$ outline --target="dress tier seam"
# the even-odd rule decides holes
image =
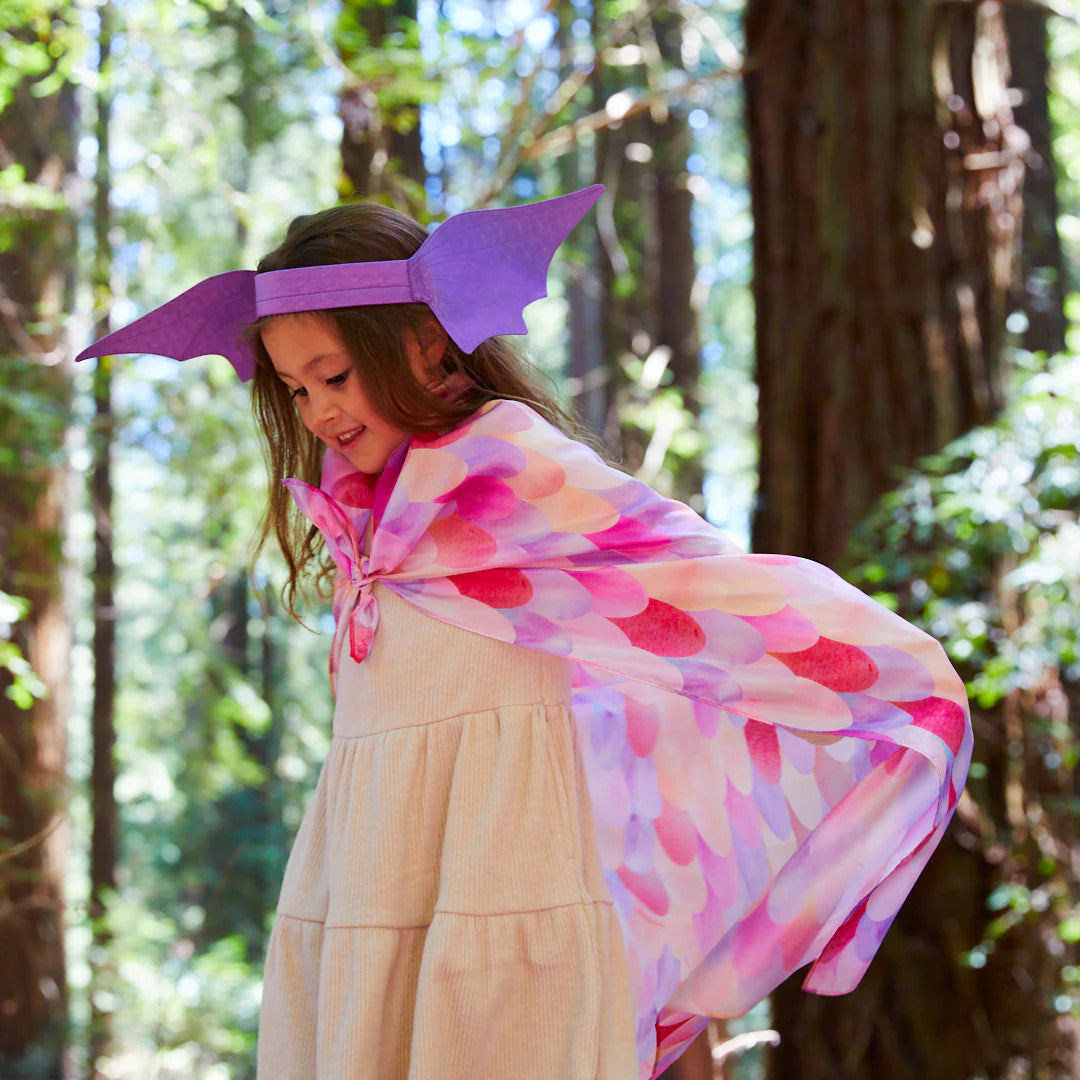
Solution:
[[[333,733],[332,740],[350,741],[370,738],[395,732],[433,726],[455,720],[481,716],[486,713],[499,713],[506,709],[543,707],[548,708],[557,708],[572,712],[571,705],[564,700],[556,702],[540,700],[538,701],[503,704],[462,711],[451,715],[417,723],[396,726],[353,735]]]
[[[614,907],[614,901],[605,899],[590,899],[538,908],[486,913],[460,911],[449,909],[437,909],[435,915],[449,915],[480,919],[497,918],[520,915],[532,915],[574,908]],[[388,924],[370,923],[348,924],[328,924],[323,921],[279,912],[275,912],[277,920],[287,920],[319,926],[326,930],[351,930],[372,929],[395,930],[430,930],[431,922],[419,924]]]

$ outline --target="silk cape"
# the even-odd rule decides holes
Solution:
[[[331,679],[345,643],[358,663],[375,647],[378,610],[370,585],[378,580],[428,616],[476,633],[569,659],[572,666],[572,700],[595,818],[600,857],[620,921],[637,1018],[636,1039],[642,1080],[670,1065],[711,1016],[732,1018],[748,1011],[791,973],[811,963],[804,988],[822,994],[843,994],[856,986],[906,895],[943,834],[967,775],[972,739],[964,687],[939,644],[817,563],[789,556],[746,554],[693,511],[617,470],[518,402],[491,402],[447,435],[407,439],[377,477],[359,473],[333,450],[326,453],[320,488],[286,479],[298,506],[321,531],[338,569]]]

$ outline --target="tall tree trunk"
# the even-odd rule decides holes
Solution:
[[[750,0],[745,14],[750,70],[746,82],[755,236],[755,297],[758,328],[757,375],[760,395],[761,493],[753,524],[754,548],[799,554],[837,565],[851,529],[901,468],[996,413],[1002,402],[1003,339],[1021,211],[1022,157],[1028,141],[1011,116],[1004,13],[997,2],[939,4],[924,0],[885,0],[865,5],[837,5],[827,0]],[[1056,1022],[1037,989],[1050,945],[1018,928],[982,971],[960,965],[960,955],[983,940],[986,898],[997,871],[954,826],[901,912],[858,990],[843,998],[806,996],[792,980],[774,995],[774,1020],[783,1040],[769,1067],[772,1080],[956,1080],[963,1077],[1066,1077],[1075,1066],[1075,1025]],[[1017,1053],[1036,1069],[1011,1073]]]
[[[269,710],[270,722],[267,731],[250,750],[264,770],[262,804],[265,809],[265,844],[278,850],[287,849],[289,842],[289,835],[283,819],[285,796],[279,764],[283,737],[285,733],[285,714],[282,702],[284,691],[283,651],[275,640],[274,600],[268,586],[258,598],[262,609],[262,631],[259,662],[259,678],[261,694]],[[272,905],[281,886],[277,874],[267,876],[264,862],[263,889]]]
[[[939,4],[926,0],[881,0],[864,8],[821,0],[751,0],[746,11],[747,46],[752,59],[746,86],[753,203],[761,487],[754,523],[754,543],[837,563],[850,528],[893,480],[896,471],[996,413],[1002,403],[1002,340],[1020,210],[1023,138],[1009,113],[1003,16],[998,3]]]
[[[256,28],[251,14],[243,6],[230,6],[217,13],[217,18],[231,27],[235,40],[235,57],[239,71],[237,85],[231,100],[239,115],[242,151],[235,156],[233,184],[237,191],[243,195],[249,194],[253,160],[262,140],[259,119],[265,108],[261,101],[259,46],[256,37]],[[237,213],[235,227],[235,244],[238,257],[243,263],[249,232],[246,202],[241,202]]]
[[[342,198],[389,197],[399,209],[419,213],[423,208],[424,164],[421,149],[419,104],[399,101],[389,108],[379,99],[378,87],[368,81],[360,79],[345,84],[340,93],[339,112],[343,125],[341,146],[343,173]],[[417,0],[344,0],[339,17],[338,50],[346,66],[352,64],[365,53],[376,51],[393,32],[417,23]]]
[[[612,404],[604,435],[623,467],[664,491],[702,509],[703,464],[697,455],[681,456],[673,450],[679,435],[700,415],[700,344],[696,314],[690,301],[697,270],[690,217],[694,200],[687,185],[690,135],[685,114],[658,102],[650,112],[636,114],[600,130],[596,138],[596,179],[609,189],[597,215],[605,312],[602,321],[611,376],[608,397]],[[599,67],[594,80],[601,103],[618,93],[644,89],[661,69],[679,65],[681,23],[664,7],[639,21],[637,38],[643,63],[640,67]],[[654,399],[671,385],[678,393],[679,408],[653,409]]]
[[[646,405],[656,385],[636,386],[629,372],[652,356],[656,347],[654,311],[644,267],[655,266],[657,236],[651,220],[653,209],[651,159],[645,116],[637,115],[597,132],[596,145],[597,180],[606,186],[604,201],[597,209],[596,227],[601,249],[600,271],[604,349],[611,376],[607,396],[610,406],[602,434],[611,452],[627,472],[637,473],[645,461],[649,443],[648,433],[631,416],[633,404]],[[602,101],[626,89],[625,75],[605,67],[596,77]],[[656,359],[665,357],[663,349]]]
[[[1015,109],[1016,123],[1026,131],[1031,141],[1024,186],[1024,215],[1020,261],[1015,290],[1015,302],[1027,317],[1027,327],[1021,335],[1021,343],[1027,349],[1052,353],[1065,350],[1066,319],[1064,313],[1065,275],[1063,255],[1057,225],[1059,213],[1048,104],[1048,81],[1049,65],[1046,14],[1041,10],[1021,5],[1010,5],[1006,13],[1013,87],[1022,95]]]
[[[591,431],[601,436],[608,422],[613,374],[605,346],[603,329],[604,299],[598,268],[602,255],[596,215],[605,212],[607,204],[602,202],[595,214],[588,215],[568,242],[580,255],[579,260],[565,259],[565,290],[568,312],[567,378],[564,384],[581,418]],[[596,182],[596,160],[592,149],[576,144],[573,150],[558,159],[560,187],[564,193]],[[571,0],[560,0],[554,7],[559,23],[555,40],[564,58],[559,76],[564,80],[575,77],[574,50],[581,47],[572,34],[573,23],[580,17]],[[594,78],[581,88],[564,107],[567,121],[576,120],[596,105],[595,82],[596,66],[601,62],[593,47]],[[599,13],[594,4],[591,15],[595,32]]]
[[[657,280],[655,284],[656,346],[669,352],[668,369],[692,424],[696,427],[702,411],[700,338],[697,312],[693,309],[692,298],[697,269],[692,227],[693,196],[690,189],[687,164],[691,149],[691,132],[684,107],[656,109],[650,117],[656,207],[655,224],[658,240]],[[674,493],[703,514],[704,461],[699,453],[668,461],[674,477]],[[676,68],[682,67],[682,19],[661,5],[650,22],[660,56],[666,65]]]
[[[0,589],[29,599],[30,613],[12,635],[49,690],[26,711],[5,694],[9,673],[0,671],[0,1075],[51,1078],[61,1075],[66,1040],[67,990],[65,973],[63,879],[66,851],[63,817],[66,796],[65,725],[71,629],[64,605],[62,541],[69,496],[63,442],[71,411],[71,370],[61,320],[70,306],[75,244],[75,226],[63,200],[64,186],[75,175],[75,89],[65,82],[46,95],[36,92],[52,71],[20,81],[0,119],[0,165],[18,164],[54,203],[48,209],[5,210],[5,227],[0,243],[0,354],[7,391],[0,398],[0,443],[8,453],[0,456]],[[44,56],[49,41],[38,43]]]
[[[113,497],[112,460],[115,426],[112,404],[113,358],[98,358],[93,378],[94,417],[91,442],[93,457],[90,491],[91,510],[94,523],[94,563],[92,581],[94,687],[91,714],[92,733],[90,891],[89,908],[93,937],[89,1060],[91,1077],[103,1076],[97,1065],[108,1053],[112,1035],[111,1012],[102,1010],[98,1004],[112,979],[111,949],[112,935],[108,920],[109,896],[115,890],[118,855],[118,811],[115,793],[116,612],[115,608],[116,568],[113,550]],[[94,339],[105,336],[111,331],[110,308],[112,261],[110,233],[112,225],[111,196],[110,135],[112,103],[111,60],[114,11],[108,0],[99,8],[97,114],[95,128],[97,155],[94,201],[94,253],[93,284],[96,313]]]
[[[598,283],[597,265],[599,258],[599,242],[593,225],[580,229],[580,237],[576,241],[584,255],[583,263],[570,263],[566,269],[566,296],[569,312],[568,387],[581,418],[590,429],[599,435],[605,431],[611,408],[610,391],[613,375],[605,350],[602,330],[604,301]],[[583,185],[576,179],[564,185],[566,191]]]
[[[588,352],[571,348],[571,374],[580,381],[574,383],[578,407],[616,460],[624,459],[623,433],[619,421],[619,402],[625,392],[626,377],[621,360],[632,351],[633,335],[624,324],[623,304],[616,295],[616,280],[627,280],[632,270],[619,232],[625,225],[620,219],[623,201],[627,198],[624,169],[627,134],[619,125],[598,130],[592,150],[592,182],[604,184],[607,190],[586,222],[593,252],[593,272],[586,276],[598,286],[588,303],[571,310],[571,333],[577,321],[588,327],[595,338]],[[605,64],[603,54],[599,49],[594,57],[594,71],[591,82],[597,108],[622,86],[617,72]],[[609,28],[601,5],[591,6],[591,38],[594,44],[603,40]],[[568,30],[576,15],[572,3],[563,20]]]

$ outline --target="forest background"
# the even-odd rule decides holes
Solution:
[[[972,693],[977,755],[954,825],[857,993],[841,999],[812,999],[793,985],[686,1056],[682,1075],[796,1080],[1042,1080],[1080,1076],[1080,921],[1077,742],[1080,604],[1080,365],[1073,321],[1080,311],[1080,23],[1065,0],[652,0],[342,0],[141,0],[71,4],[0,0],[0,872],[0,1077],[231,1078],[252,1077],[262,955],[289,844],[328,743],[327,614],[314,608],[302,629],[280,611],[281,565],[269,554],[249,565],[266,485],[244,388],[220,357],[179,364],[152,357],[71,365],[83,344],[214,272],[253,265],[293,215],[356,196],[381,198],[428,222],[470,207],[520,201],[603,181],[608,191],[557,261],[550,298],[529,308],[529,353],[628,471],[689,502],[744,543],[824,560],[944,640]]]

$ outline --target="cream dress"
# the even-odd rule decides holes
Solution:
[[[569,705],[569,662],[493,640],[435,621],[376,583],[380,622],[369,656],[361,665],[342,657],[331,747],[288,863],[267,958],[258,1048],[258,1080],[634,1080],[637,1074],[632,1014],[620,928],[600,869],[589,801]]]

